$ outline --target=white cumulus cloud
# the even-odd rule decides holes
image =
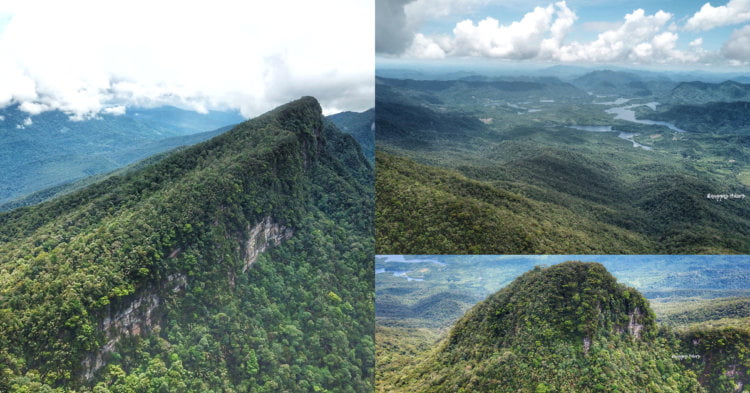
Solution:
[[[563,61],[578,61],[605,62],[634,60],[644,62],[655,60],[654,55],[669,49],[676,39],[678,35],[668,32],[660,34],[673,15],[661,10],[652,15],[646,15],[644,10],[638,9],[624,17],[624,21],[616,28],[598,34],[597,39],[586,43],[575,42],[559,47],[557,52],[553,54],[552,58]]]
[[[734,61],[736,65],[747,64],[750,60],[750,24],[740,29],[734,30],[727,42],[725,42],[721,49],[722,55]]]
[[[608,29],[598,34],[596,39],[588,42],[565,42],[578,17],[563,0],[545,7],[537,7],[523,16],[519,21],[503,24],[495,18],[488,17],[478,22],[467,20],[457,23],[450,36],[428,36],[418,33],[405,53],[405,57],[422,58],[440,58],[448,56],[467,56],[512,59],[531,59],[570,62],[586,62],[603,63],[607,62],[652,63],[689,63],[699,61],[706,52],[701,49],[702,39],[694,40],[691,44],[692,51],[678,50],[679,35],[671,29],[672,14],[661,10],[651,15],[646,14],[644,10],[638,9],[626,15],[622,22],[601,24]]]
[[[236,108],[246,116],[253,116],[303,95],[316,95],[325,109],[365,110],[373,105],[374,35],[374,6],[371,0],[323,0],[316,2],[281,0],[270,2],[243,2],[220,0],[209,2],[167,0],[158,2],[134,0],[126,4],[88,0],[32,2],[8,0],[0,4],[0,13],[12,16],[0,34],[0,108],[15,102],[30,114],[49,109],[63,110],[76,119],[91,117],[99,113],[117,113],[127,106],[173,105],[198,110]]]
[[[434,39],[429,38],[418,32],[414,37],[411,45],[407,50],[405,54],[406,57],[420,58],[425,59],[441,59],[446,57],[446,52],[441,46],[436,43]]]
[[[502,24],[496,18],[488,17],[476,23],[468,19],[457,23],[450,37],[428,37],[421,35],[413,41],[412,45],[406,52],[409,57],[434,58],[438,47],[445,55],[454,56],[478,56],[498,58],[526,59],[536,57],[542,49],[559,44],[577,17],[567,6],[564,1],[554,4],[546,7],[537,7],[532,11],[524,15],[520,21],[515,21],[508,24]]]
[[[697,12],[685,23],[685,28],[689,30],[709,30],[717,27],[741,23],[750,21],[750,0],[730,0],[727,4],[715,7],[709,3],[705,3],[698,12]]]

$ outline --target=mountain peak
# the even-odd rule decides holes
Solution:
[[[473,308],[455,325],[448,338],[434,351],[428,352],[412,370],[406,367],[391,391],[398,392],[426,391],[438,393],[457,392],[573,392],[588,393],[601,392],[668,391],[697,393],[703,391],[693,373],[685,373],[683,366],[672,359],[673,352],[664,338],[658,336],[654,316],[646,301],[636,290],[617,283],[601,264],[572,261],[548,267],[538,266],[523,275]]]
[[[304,96],[298,99],[287,103],[277,108],[280,111],[308,111],[312,114],[318,116],[322,116],[322,109],[320,104],[318,100],[311,96]]]
[[[320,103],[313,97],[307,95],[296,100],[280,106],[263,116],[273,116],[279,122],[281,127],[290,131],[297,133],[303,133],[312,134],[319,136],[322,129],[322,109]]]
[[[511,284],[492,295],[469,312],[456,325],[450,337],[450,346],[512,345],[516,341],[539,340],[539,332],[574,342],[590,342],[599,338],[614,335],[624,335],[636,339],[651,335],[656,332],[655,317],[644,297],[634,289],[619,284],[602,264],[571,261],[549,267],[537,267],[514,280]]]

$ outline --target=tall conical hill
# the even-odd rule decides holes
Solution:
[[[703,392],[694,372],[686,369],[672,358],[674,347],[659,334],[652,312],[643,296],[635,290],[622,285],[599,263],[567,262],[549,267],[536,267],[477,305],[456,323],[447,338],[432,351],[421,356],[411,368],[386,381],[385,391],[445,393],[451,392],[536,393],[642,392],[696,393]]]
[[[569,262],[549,267],[537,267],[519,277],[506,287],[497,292],[468,312],[455,326],[451,334],[449,344],[450,348],[498,347],[509,346],[520,340],[558,339],[563,338],[582,343],[614,335],[629,336],[634,339],[652,337],[656,331],[655,318],[646,301],[636,290],[617,283],[615,278],[599,263]],[[475,355],[481,357],[484,352],[479,350]]]

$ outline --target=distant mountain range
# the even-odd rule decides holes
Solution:
[[[67,183],[93,175],[110,171],[157,153],[205,140],[234,124],[244,120],[238,113],[213,111],[203,114],[171,107],[151,109],[136,109],[121,115],[102,114],[95,118],[79,121],[71,120],[68,115],[59,111],[51,111],[31,116],[14,105],[0,110],[0,203],[7,202],[33,192]]]
[[[362,113],[348,111],[328,116],[327,119],[331,121],[343,132],[351,134],[359,143],[366,157],[372,162],[374,162],[375,136],[375,109],[370,109]]]
[[[656,80],[671,81],[675,83],[693,81],[699,81],[711,83],[718,83],[728,80],[732,80],[742,83],[750,83],[750,75],[746,72],[708,72],[699,70],[687,71],[666,71],[650,70],[611,66],[604,69],[600,66],[583,66],[561,65],[539,68],[531,68],[526,65],[517,67],[512,64],[499,65],[473,64],[465,64],[458,66],[438,66],[406,68],[397,68],[386,66],[377,66],[376,71],[376,77],[404,79],[427,80],[456,80],[471,77],[481,77],[498,78],[528,75],[543,77],[556,77],[566,81],[571,81],[589,74],[604,71],[639,75],[643,80],[652,81]]]

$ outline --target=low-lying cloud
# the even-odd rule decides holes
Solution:
[[[190,1],[170,1],[150,2],[139,0],[116,6],[108,2],[87,1],[35,3],[19,1],[0,5],[0,14],[12,16],[0,31],[0,108],[15,103],[31,115],[54,109],[65,111],[77,120],[103,113],[122,114],[127,106],[173,105],[200,111],[211,109],[238,109],[248,118],[303,95],[316,95],[327,112],[367,109],[373,105],[374,31],[372,2],[367,0],[323,0],[318,2],[280,1],[256,3],[217,0],[209,4]]]

